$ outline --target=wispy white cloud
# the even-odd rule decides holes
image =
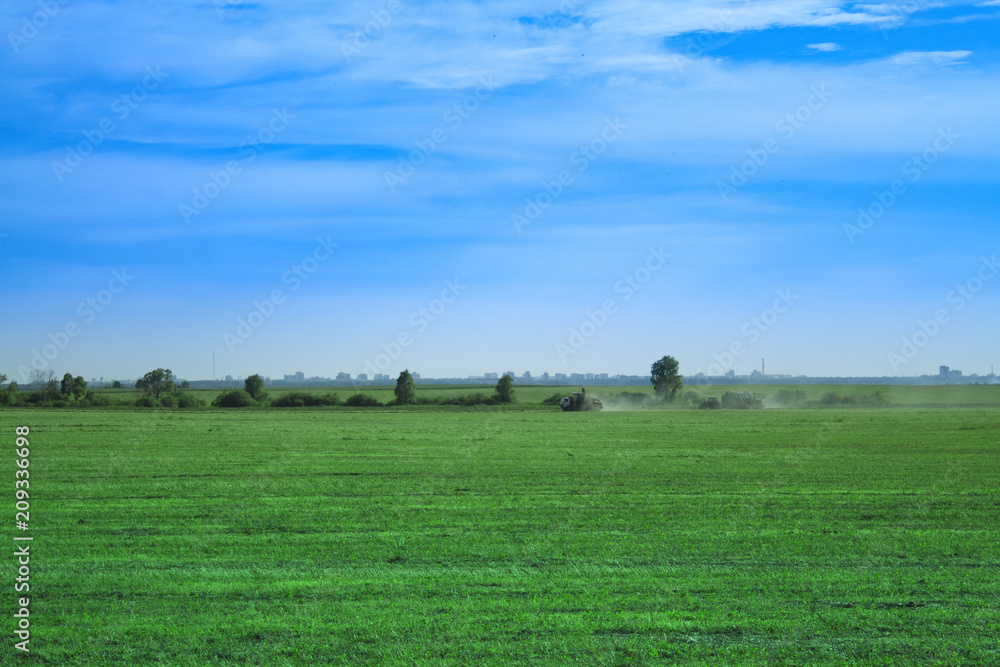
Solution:
[[[779,27],[853,25],[873,24],[885,19],[878,5],[875,12],[856,6],[852,12],[842,9],[843,2],[826,0],[767,0],[736,5],[726,2],[703,3],[689,2],[664,4],[639,1],[625,2],[607,0],[595,4],[587,13],[595,19],[595,28],[606,27],[617,34],[641,36],[667,36],[696,31],[733,32]]]
[[[896,65],[905,66],[947,66],[956,64],[972,55],[972,51],[962,50],[957,50],[953,51],[913,51],[900,53],[890,58],[890,62]]]
[[[905,2],[883,3],[868,3],[854,4],[853,9],[871,14],[886,16],[908,15],[918,12],[948,7],[948,3],[936,2],[932,2],[925,0],[910,0]]]
[[[836,43],[828,42],[826,43],[807,44],[807,48],[809,48],[821,52],[833,52],[841,50],[842,46]]]

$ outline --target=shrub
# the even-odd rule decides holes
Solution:
[[[887,402],[878,390],[869,395],[851,395],[844,397],[840,397],[836,394],[832,392],[823,395],[820,401],[821,404],[828,405],[836,404],[853,405],[876,406],[885,405]]]
[[[194,395],[187,393],[180,393],[177,399],[177,407],[185,409],[190,409],[203,408],[207,406],[207,402],[203,399]]]
[[[305,392],[291,392],[271,401],[272,406],[281,408],[292,407],[290,408],[325,406],[334,406],[342,404],[339,397],[336,393],[329,393],[322,395],[317,395]]]
[[[503,400],[498,396],[490,396],[480,393],[465,395],[459,395],[450,400],[447,404],[469,407],[477,405],[490,405],[509,402]]]
[[[342,401],[336,393],[329,392],[316,398],[320,401],[318,405],[330,406],[334,406],[341,405]]]
[[[88,392],[84,398],[84,404],[96,407],[100,407],[109,406],[111,403],[110,399],[105,396],[97,394],[93,392]]]
[[[145,408],[154,408],[158,407],[156,400],[152,396],[146,395],[148,396],[142,396],[137,399],[135,403],[136,407]]]
[[[291,407],[305,407],[305,398],[307,395],[301,392],[291,392],[272,401],[272,406],[280,408]]]
[[[256,401],[245,390],[232,390],[217,397],[212,403],[212,407],[231,408],[253,407],[257,405]]]
[[[377,407],[382,405],[378,400],[371,396],[359,393],[349,397],[344,403],[345,406],[354,407]]]
[[[30,392],[23,392],[23,398],[25,403],[31,405],[42,407],[50,405],[50,403],[47,399],[45,393],[38,391],[32,391]]]
[[[443,405],[469,407],[480,405],[494,405],[504,403],[495,394],[491,396],[480,392],[473,394],[465,394],[453,396],[425,397],[416,397],[416,404],[421,405]],[[400,405],[398,401],[390,405]]]
[[[885,404],[886,400],[881,395],[880,391],[876,391],[869,395],[854,395],[846,397],[841,401],[845,404],[854,405],[864,405],[868,406]]]

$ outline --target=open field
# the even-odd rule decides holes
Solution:
[[[15,425],[31,426],[32,662],[57,665],[592,664],[984,665],[1000,663],[1000,513],[998,415],[996,408],[626,412],[339,410],[195,411],[6,410],[0,413],[12,446]],[[5,479],[14,480],[12,455],[3,461]]]

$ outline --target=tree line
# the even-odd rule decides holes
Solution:
[[[513,378],[505,374],[497,383],[492,396],[482,393],[434,398],[417,396],[414,379],[408,370],[404,370],[398,377],[394,391],[395,400],[383,404],[372,396],[358,393],[342,401],[335,393],[319,394],[305,392],[291,392],[272,400],[266,390],[263,378],[257,373],[245,379],[243,389],[223,392],[211,402],[212,407],[223,408],[343,406],[352,407],[369,407],[432,404],[465,406],[511,404],[514,400]],[[7,375],[0,373],[0,406],[73,407],[103,407],[113,405],[108,396],[89,389],[83,377],[67,373],[58,382],[53,371],[34,370],[30,379],[31,391],[21,391],[16,382],[7,383]],[[134,384],[141,394],[133,403],[136,408],[207,408],[207,402],[188,390],[188,382],[177,383],[170,369],[159,368],[147,373]],[[114,388],[122,388],[121,383],[116,381]]]
[[[14,380],[5,386],[8,377],[0,372],[0,406],[71,407],[105,407],[114,405],[108,396],[88,388],[88,384],[83,377],[66,373],[61,380],[55,380],[55,372],[34,369],[29,377],[30,390],[22,390]],[[145,374],[134,386],[143,393],[135,402],[136,407],[206,407],[206,401],[180,390],[189,388],[186,380],[176,385],[171,370],[162,368]],[[122,389],[123,385],[119,380],[112,384],[112,389]]]
[[[56,380],[54,372],[35,369],[30,378],[33,391],[21,391],[16,382],[7,383],[7,375],[0,373],[0,406],[30,405],[56,407],[111,406],[109,397],[90,390],[84,378],[66,373],[60,382]],[[224,392],[212,401],[211,406],[221,408],[277,407],[306,407],[328,405],[342,405],[352,407],[374,407],[383,405],[372,396],[358,393],[343,401],[334,393],[320,395],[304,392],[291,392],[271,401],[262,376],[255,374],[245,379],[243,389]],[[394,400],[384,405],[391,406],[430,404],[465,406],[510,404],[514,402],[513,378],[506,374],[499,379],[492,395],[481,393],[435,398],[417,396],[413,377],[407,368],[398,376],[394,390]],[[188,382],[176,383],[171,369],[158,368],[147,373],[134,384],[141,394],[135,402],[137,408],[204,408],[207,402],[188,391]],[[651,381],[658,396],[669,402],[676,399],[683,386],[677,360],[666,355],[651,366]],[[122,388],[121,382],[115,381],[113,388]]]
[[[43,371],[35,369],[31,374],[29,384],[31,390],[22,391],[17,382],[12,381],[4,386],[8,379],[5,374],[0,373],[0,406],[35,405],[60,407],[81,406],[96,406],[109,405],[110,401],[88,389],[87,383],[81,375],[75,377],[67,372],[60,381],[55,379],[54,371]]]
[[[406,369],[398,376],[394,390],[394,400],[384,404],[372,396],[360,393],[355,394],[342,401],[336,393],[317,394],[308,392],[290,392],[272,400],[265,389],[263,379],[255,374],[245,380],[243,389],[224,392],[212,402],[213,407],[230,408],[261,407],[268,406],[277,408],[331,406],[362,407],[397,406],[428,404],[470,406],[508,404],[514,402],[513,380],[508,374],[499,379],[492,395],[480,393],[443,398],[417,397],[413,375]]]

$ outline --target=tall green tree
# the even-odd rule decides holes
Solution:
[[[15,381],[11,381],[6,390],[0,391],[0,395],[4,404],[9,405],[17,405],[17,395],[19,391],[18,385]],[[0,382],[5,381],[7,376],[0,376],[4,378]]]
[[[655,390],[656,395],[668,402],[674,401],[679,394],[683,387],[682,377],[679,373],[679,362],[673,357],[668,355],[653,363],[651,367],[651,383]]]
[[[69,373],[65,373],[61,381],[60,386],[60,393],[67,395],[72,393],[73,383],[73,376]]]
[[[87,393],[87,383],[82,376],[77,376],[71,380],[70,391],[74,397],[78,400],[84,397]]]
[[[495,390],[496,400],[500,403],[512,403],[514,399],[513,378],[508,374],[504,374],[498,381]]]
[[[161,395],[172,393],[175,389],[172,373],[170,369],[159,368],[145,374],[141,379],[136,382],[136,388],[141,390],[145,395],[150,396],[159,403]]]
[[[265,384],[263,379],[259,374],[255,374],[248,377],[244,382],[244,390],[252,397],[254,401],[261,402],[266,396]]]
[[[415,403],[415,384],[412,376],[408,370],[405,370],[399,375],[394,392],[396,399],[396,403],[402,405]]]
[[[64,396],[72,396],[76,399],[79,399],[86,395],[87,388],[87,384],[82,376],[73,377],[70,373],[65,373],[60,383],[60,393]]]

